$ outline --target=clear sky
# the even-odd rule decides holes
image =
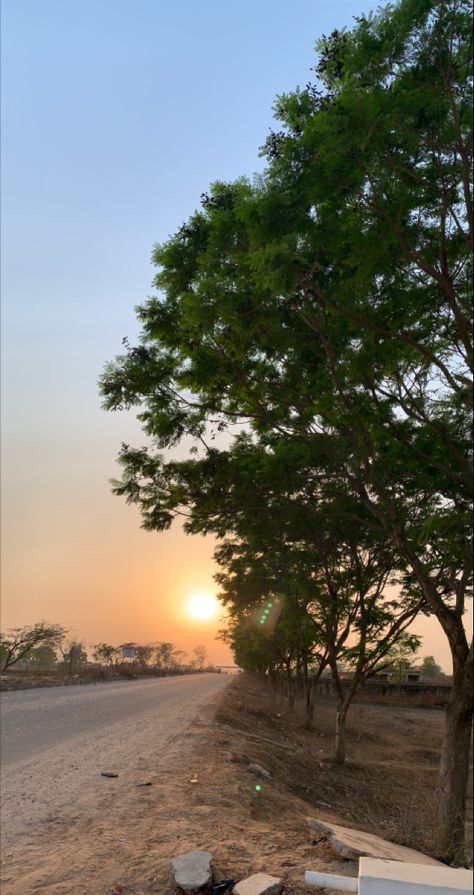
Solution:
[[[117,474],[115,459],[121,441],[144,443],[133,417],[101,412],[96,383],[104,363],[120,351],[122,336],[136,337],[133,308],[149,294],[153,275],[150,259],[153,244],[166,239],[198,205],[200,195],[213,180],[248,175],[262,168],[258,153],[271,125],[274,96],[310,80],[316,37],[353,22],[351,17],[371,9],[360,0],[174,0],[2,0],[2,241],[3,625],[31,624],[42,618],[69,626],[88,643],[169,640],[186,650],[205,642],[214,661],[228,660],[227,647],[212,640],[220,623],[192,621],[185,604],[196,592],[214,592],[211,538],[185,537],[177,527],[161,535],[140,531],[138,512],[110,494],[108,479]],[[448,651],[436,621],[421,625],[426,637],[424,653],[434,653],[447,669]]]

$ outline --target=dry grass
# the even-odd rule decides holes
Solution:
[[[442,711],[436,710],[360,704],[353,705],[348,716],[348,762],[342,769],[332,764],[335,707],[330,700],[320,700],[316,706],[314,731],[305,731],[302,705],[297,703],[294,715],[289,715],[269,687],[255,678],[243,675],[223,697],[216,719],[235,730],[245,759],[251,756],[269,770],[287,794],[308,802],[308,814],[312,811],[320,817],[375,833],[400,844],[434,855],[434,838],[437,797],[437,776],[444,719]],[[468,805],[468,852],[472,855],[472,798]]]

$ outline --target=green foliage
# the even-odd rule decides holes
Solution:
[[[136,407],[150,446],[138,449],[123,444],[119,459],[124,473],[113,490],[141,508],[144,528],[163,531],[176,518],[184,518],[186,531],[216,534],[227,602],[245,613],[269,592],[296,599],[289,580],[296,569],[297,597],[325,608],[330,587],[318,584],[329,549],[340,624],[356,600],[358,652],[345,655],[363,675],[394,643],[386,633],[403,634],[403,613],[419,606],[437,617],[449,641],[453,659],[454,688],[460,712],[470,711],[472,663],[463,620],[473,569],[470,521],[472,490],[471,402],[472,396],[472,11],[465,0],[405,0],[358,21],[351,31],[335,32],[318,44],[317,83],[278,97],[275,109],[282,130],[271,134],[262,151],[268,167],[259,179],[214,184],[202,198],[202,208],[155,252],[157,294],[137,309],[142,332],[136,348],[125,342],[124,353],[106,368],[100,384],[107,409]],[[364,581],[348,586],[346,554],[366,556],[369,548],[382,566],[387,550],[404,591],[400,616],[393,600],[379,598],[366,607]],[[180,460],[167,450],[180,444]],[[262,538],[266,512],[269,532]]]
[[[5,671],[30,654],[32,650],[42,645],[47,645],[54,648],[67,633],[62,626],[49,624],[45,622],[39,622],[34,625],[11,629],[4,635],[0,635],[0,651],[1,671]]]
[[[64,636],[58,644],[63,661],[66,670],[68,675],[78,674],[82,666],[87,660],[87,653],[82,643],[74,638],[70,639],[64,639]]]
[[[53,644],[45,643],[37,647],[32,648],[24,657],[24,661],[26,661],[31,668],[46,672],[51,671],[57,661],[58,656],[56,648]]]
[[[421,666],[421,674],[422,680],[434,680],[439,679],[442,675],[442,669],[433,656],[424,656]]]
[[[110,667],[116,665],[122,659],[122,654],[120,649],[104,642],[94,645],[93,656],[94,660],[102,664]]]

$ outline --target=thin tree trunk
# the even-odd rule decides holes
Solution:
[[[308,664],[306,658],[303,661],[303,689],[305,705],[305,725],[306,729],[313,729],[314,708],[312,679],[310,677],[308,673]]]
[[[288,710],[290,713],[293,712],[295,703],[294,684],[292,677],[291,669],[289,665],[287,667],[287,677],[288,699]]]
[[[469,759],[473,717],[472,698],[472,680],[463,673],[464,669],[454,675],[453,688],[446,714],[446,724],[439,778],[440,792],[437,829],[437,854],[450,864],[465,865],[466,860],[465,847],[465,824],[466,802],[469,768]]]
[[[283,708],[285,697],[285,680],[282,671],[280,671],[279,680],[279,698],[280,708]]]
[[[342,766],[345,762],[346,756],[346,722],[348,706],[345,701],[341,703],[338,699],[336,718],[335,754],[335,763]]]

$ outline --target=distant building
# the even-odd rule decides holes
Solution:
[[[421,666],[413,666],[402,670],[402,672],[398,669],[394,667],[388,667],[376,673],[373,679],[384,682],[395,683],[419,683],[422,679],[422,671]]]

